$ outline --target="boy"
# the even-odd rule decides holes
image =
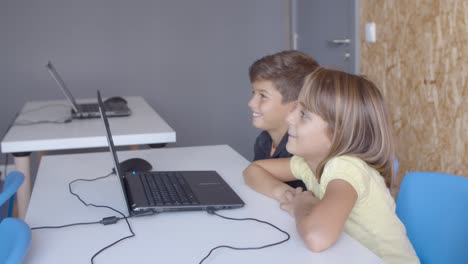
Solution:
[[[277,158],[287,158],[292,156],[286,149],[288,125],[286,121],[286,117],[295,107],[297,98],[304,82],[304,78],[319,66],[317,62],[307,55],[301,52],[300,51],[285,51],[263,57],[252,64],[249,69],[249,75],[253,90],[251,99],[248,104],[253,116],[253,126],[263,130],[256,140],[254,147],[254,160]],[[299,180],[287,183],[294,188],[299,187],[305,188],[303,182]]]

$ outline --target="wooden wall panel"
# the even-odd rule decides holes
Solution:
[[[397,154],[400,164],[398,187],[403,175],[408,171],[436,171],[456,174],[468,177],[468,0],[360,0],[361,23],[361,73],[373,80],[383,91],[388,102],[397,145]],[[364,31],[366,22],[376,22],[377,43],[365,43]]]

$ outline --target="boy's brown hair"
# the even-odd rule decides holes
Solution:
[[[319,65],[316,61],[304,53],[293,50],[288,50],[266,56],[254,62],[249,69],[249,75],[251,83],[258,81],[271,81],[282,96],[282,103],[296,100],[303,85],[305,77],[316,69]]]

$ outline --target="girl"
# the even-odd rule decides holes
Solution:
[[[307,248],[313,251],[322,251],[333,245],[339,238],[343,230],[379,256],[387,263],[420,263],[407,237],[405,228],[395,213],[395,204],[387,189],[390,184],[393,168],[394,146],[383,97],[375,85],[365,78],[333,70],[319,68],[307,77],[298,99],[298,104],[293,112],[288,115],[288,136],[287,150],[294,155],[292,158],[254,161],[244,172],[244,178],[247,184],[255,190],[278,201],[281,208],[291,214],[295,219],[297,229]],[[283,182],[299,179],[304,181],[307,191],[300,188],[294,189]]]

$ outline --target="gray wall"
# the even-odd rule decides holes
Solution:
[[[229,144],[249,160],[253,157],[252,146],[258,131],[251,127],[251,115],[247,105],[251,92],[247,71],[250,64],[258,58],[287,48],[287,13],[285,0],[172,0],[168,1],[144,0],[121,1],[111,0],[1,0],[0,8],[0,137],[6,131],[8,123],[24,103],[31,100],[63,99],[62,95],[43,65],[51,59],[77,99],[95,97],[96,89],[100,89],[104,96],[119,95],[142,95],[177,132],[177,146],[186,146],[216,144]]]

